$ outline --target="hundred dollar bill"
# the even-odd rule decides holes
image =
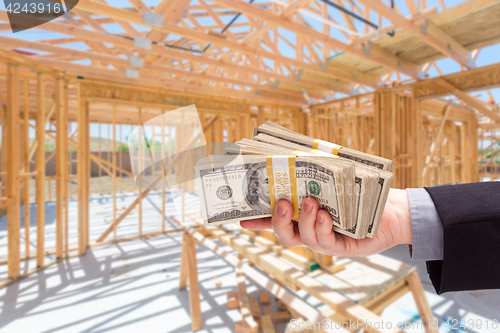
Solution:
[[[365,165],[375,167],[381,170],[392,172],[393,167],[393,161],[388,159],[373,155],[337,145],[326,141],[315,139],[305,135],[294,132],[270,121],[267,121],[258,127],[254,127],[253,137],[255,138],[258,134],[263,133],[297,144],[305,146],[308,148],[320,150],[329,153],[364,164]]]
[[[306,197],[312,197],[317,200],[321,208],[328,212],[337,226],[341,226],[346,218],[346,207],[352,205],[344,194],[347,185],[354,183],[352,179],[348,181],[348,177],[354,174],[354,164],[332,162],[328,164],[310,157],[287,156],[241,155],[236,157],[232,156],[210,156],[197,162],[195,168],[200,196],[202,215],[206,225],[214,225],[272,216],[273,205],[280,199],[289,200],[294,208],[294,219],[298,219],[298,214],[302,201]],[[285,166],[280,165],[284,161],[289,164]]]

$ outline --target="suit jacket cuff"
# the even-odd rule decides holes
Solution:
[[[410,207],[412,235],[412,248],[411,252],[412,260],[443,260],[443,245],[444,241],[443,230],[443,226],[433,201],[428,192],[422,188],[406,188]]]
[[[500,255],[498,255],[500,240],[500,182],[483,182],[426,188],[434,203],[444,227],[443,260],[437,261],[428,261],[427,265],[430,278],[438,294],[451,291],[457,291],[500,288]]]

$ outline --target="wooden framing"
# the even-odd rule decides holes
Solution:
[[[185,236],[190,235],[236,267],[238,294],[243,322],[243,326],[248,331],[259,331],[254,318],[261,319],[260,308],[258,314],[252,311],[245,289],[245,274],[285,303],[290,309],[294,318],[313,322],[317,322],[320,317],[327,318],[336,322],[367,320],[373,322],[380,322],[378,315],[389,305],[407,292],[411,291],[425,325],[426,332],[436,333],[437,329],[429,325],[434,319],[417,272],[413,269],[408,269],[402,278],[397,279],[381,292],[375,292],[360,302],[356,303],[336,291],[339,286],[335,284],[335,290],[320,282],[316,278],[326,281],[324,277],[336,274],[324,271],[312,276],[301,270],[285,262],[278,256],[271,255],[262,247],[220,227],[205,227],[200,224],[201,219],[191,214],[189,218],[197,224],[202,226],[202,230],[196,230],[190,227],[183,226]],[[286,293],[283,284],[292,289],[296,287],[304,290],[331,308],[320,314],[311,310],[308,306],[301,305],[296,297]],[[259,274],[255,274],[255,270],[240,260],[245,258],[275,278],[275,283]],[[207,237],[215,237],[239,253],[238,259],[221,248]],[[187,248],[183,246],[181,254],[182,260],[187,256]],[[372,327],[367,326],[367,332],[382,332]],[[184,286],[185,276],[181,271],[180,285]],[[384,332],[402,332],[395,328],[389,329],[385,328]],[[180,221],[173,217],[169,218],[180,225]],[[399,265],[397,270],[406,270]],[[192,321],[200,318],[192,316]],[[276,289],[276,284],[282,286]]]
[[[37,73],[37,133],[36,133],[38,145],[37,149],[36,164],[37,168],[36,189],[37,217],[37,266],[40,267],[44,266],[44,244],[45,236],[44,232],[45,228],[45,172],[46,174],[45,164],[45,103],[44,99],[45,93],[44,73]]]
[[[64,83],[63,79],[56,79],[56,92],[55,96],[57,121],[56,148],[56,157],[57,161],[56,172],[57,189],[56,208],[56,258],[63,258],[64,224],[64,216],[66,197],[66,186],[67,178],[66,174],[67,148],[67,113],[65,109],[64,87]]]
[[[333,19],[327,4],[309,0],[261,3],[257,6],[240,0],[214,0],[193,5],[184,0],[163,0],[152,10],[140,0],[130,1],[134,8],[120,8],[94,0],[87,0],[69,13],[71,20],[59,18],[38,27],[43,30],[67,34],[69,38],[28,41],[0,35],[0,97],[6,106],[2,111],[2,149],[0,206],[6,206],[8,235],[7,278],[0,286],[5,286],[68,257],[85,254],[87,248],[179,231],[167,228],[166,190],[162,189],[161,221],[156,232],[144,231],[142,200],[156,191],[138,188],[124,160],[122,127],[142,126],[147,120],[187,105],[196,105],[210,154],[222,153],[220,142],[230,143],[251,135],[252,129],[269,119],[295,131],[392,159],[395,163],[394,187],[402,188],[471,182],[500,179],[499,116],[496,101],[483,102],[470,93],[500,86],[500,64],[496,64],[424,80],[431,66],[441,71],[434,61],[448,57],[464,68],[473,68],[480,48],[499,42],[491,32],[498,2],[489,0],[468,1],[444,11],[426,7],[424,2],[405,1],[411,14],[408,18],[377,0],[360,0],[367,7],[353,6],[351,10],[369,20],[375,12],[393,22],[376,31],[366,24],[360,30],[344,12],[339,23]],[[308,275],[320,270],[325,278],[350,269],[346,263],[302,248],[283,248],[270,233],[242,231],[238,237],[220,228],[184,228],[179,289],[188,288],[193,331],[202,327],[195,243],[202,242],[237,268],[239,301],[243,319],[240,327],[255,332],[272,318],[267,311],[256,320],[252,313],[252,301],[246,296],[245,279],[249,277],[286,303],[291,313],[303,320],[320,321],[327,318],[338,321],[365,319],[378,320],[383,308],[410,290],[425,323],[433,319],[416,271],[408,274],[360,306]],[[90,239],[90,199],[93,167],[98,169],[100,193],[109,189],[113,202],[112,223],[95,239]],[[194,169],[194,157],[181,161],[175,159],[151,172],[152,179],[164,177],[170,183],[179,179],[182,204],[181,221],[192,219],[192,213],[185,211],[185,195],[196,192],[186,170]],[[186,135],[194,128],[174,125],[152,134],[160,139],[162,154],[167,146],[177,153],[190,146]],[[56,207],[56,247],[45,248],[45,203],[54,199]],[[70,238],[69,203],[76,178],[78,205],[78,241],[73,244]],[[447,29],[449,25],[473,22],[486,37],[477,42]],[[36,181],[37,239],[29,238],[30,179]],[[321,314],[286,290],[304,289],[331,308]],[[137,235],[122,237],[120,223],[137,210]],[[224,26],[221,16],[241,14],[247,19],[220,33]],[[163,26],[153,26],[143,20],[143,14],[151,10],[163,17]],[[228,254],[206,237],[217,238],[240,254],[240,259]],[[129,207],[118,207],[117,195],[124,190],[134,197]],[[37,269],[23,272],[20,263],[36,256]],[[98,153],[92,148],[94,124],[99,124]],[[110,34],[105,26],[116,22],[126,33]],[[321,19],[320,29],[308,23],[307,14]],[[21,249],[21,213],[25,222],[25,246]],[[139,45],[139,35],[152,41],[150,50]],[[338,28],[348,42],[332,37],[331,30]],[[255,264],[275,278],[270,280],[248,264]],[[202,25],[197,17],[209,17],[216,25]],[[151,29],[146,34],[139,33],[130,23]],[[483,22],[475,22],[474,14],[484,10]],[[83,42],[89,49],[75,49],[69,44]],[[50,163],[56,163],[56,175],[47,175]],[[428,50],[420,54],[411,48],[415,43]],[[36,141],[30,144],[30,129],[36,130]],[[55,150],[47,154],[45,146],[55,142]],[[7,13],[0,10],[0,20],[8,21]],[[72,149],[78,162],[74,175]],[[55,255],[57,261],[47,262],[46,255]],[[286,44],[293,52],[281,50],[280,43]],[[347,1],[335,0],[335,4],[346,7]],[[435,98],[453,95],[455,99],[440,100]],[[393,40],[384,33],[395,31]],[[91,66],[76,63],[86,59]]]
[[[73,77],[38,73],[33,75],[25,71],[26,66],[19,62],[22,57],[14,55],[5,73],[5,80],[20,82],[28,87],[22,96],[11,84],[7,95],[16,108],[25,110],[29,120],[36,122],[37,138],[38,145],[29,147],[29,159],[36,153],[36,173],[22,172],[21,155],[19,159],[18,173],[21,178],[36,176],[37,186],[41,189],[44,180],[49,187],[49,195],[46,199],[40,189],[36,191],[37,211],[37,264],[44,268],[44,253],[52,250],[44,248],[44,223],[42,201],[52,199],[51,180],[56,180],[57,238],[55,253],[57,257],[71,256],[72,248],[81,254],[95,241],[103,242],[109,232],[115,232],[119,223],[139,205],[148,192],[144,190],[131,205],[122,211],[117,211],[109,230],[96,240],[89,238],[90,169],[95,164],[102,174],[112,175],[115,181],[109,184],[114,199],[119,186],[129,191],[133,189],[123,179],[133,175],[118,164],[117,144],[113,144],[112,159],[100,158],[90,152],[90,125],[95,122],[108,125],[116,140],[117,126],[137,124],[184,105],[196,104],[208,142],[228,142],[251,136],[251,128],[267,120],[271,120],[296,131],[313,135],[358,149],[386,156],[396,161],[396,187],[403,187],[477,181],[479,173],[476,158],[463,159],[462,156],[477,156],[474,149],[478,134],[478,117],[466,107],[451,103],[446,122],[442,122],[443,102],[432,100],[423,95],[418,85],[401,86],[372,93],[311,106],[310,117],[298,107],[276,103],[254,103],[202,94],[178,93],[167,90],[94,79],[75,80]],[[68,180],[73,179],[68,172],[69,148],[76,149],[78,192],[78,244],[68,244]],[[9,276],[19,275],[15,262],[28,257],[16,254],[19,238],[16,234],[16,228],[12,224],[10,236],[12,267]],[[20,181],[16,181],[16,196],[9,194],[0,203],[10,208],[21,203]],[[59,172],[55,178],[42,176],[45,163],[55,156]],[[57,149],[46,157],[43,150],[45,137],[58,142]],[[434,149],[429,159],[430,165],[425,163],[430,147],[438,132],[444,145]],[[289,253],[267,244],[271,249],[298,262],[297,253]],[[482,82],[490,88],[494,83],[488,75]],[[67,125],[72,122],[77,122],[77,128],[69,133]],[[178,167],[173,164],[167,177],[172,177]],[[194,185],[183,186],[185,192],[194,192]],[[9,214],[9,219],[19,221],[19,214]],[[454,78],[445,78],[457,86],[463,87]],[[6,109],[6,122],[15,122]],[[312,256],[300,264],[308,266]],[[468,72],[474,77],[479,68]],[[3,137],[8,143],[9,137],[6,130]],[[399,133],[412,133],[410,139]],[[491,170],[483,164],[480,171]],[[261,239],[260,244],[264,245],[268,240]],[[78,133],[77,143],[72,137]],[[120,241],[118,234],[112,239]],[[161,230],[166,231],[162,220]],[[162,215],[167,213],[162,206]]]
[[[308,135],[388,158],[393,160],[395,177],[392,186],[398,188],[403,188],[474,182],[479,180],[478,171],[478,155],[476,146],[477,138],[478,117],[472,110],[455,103],[426,99],[417,99],[414,92],[401,89],[391,89],[378,92],[311,106],[311,127]]]
[[[236,269],[236,280],[238,293],[239,305],[240,310],[242,318],[243,328],[245,332],[258,333],[259,329],[259,324],[254,320],[253,313],[246,289],[246,278],[244,273],[241,269]]]
[[[162,1],[153,10],[166,18],[171,14],[162,3],[172,4],[175,20],[165,19],[162,25],[155,26],[143,20],[143,14],[151,9],[140,0],[134,0],[134,9],[128,9],[91,0],[80,3],[72,14],[73,19],[67,22],[62,18],[40,25],[41,29],[56,32],[67,31],[71,38],[29,42],[7,37],[0,37],[0,45],[34,50],[28,58],[46,66],[57,67],[77,76],[105,79],[110,78],[123,82],[146,84],[167,87],[165,79],[177,79],[172,89],[207,93],[222,96],[228,87],[236,99],[272,102],[307,104],[303,91],[318,101],[339,92],[347,94],[364,87],[381,88],[389,84],[379,76],[390,72],[403,73],[414,79],[422,79],[427,67],[422,65],[426,55],[412,54],[411,60],[398,56],[404,49],[387,47],[411,37],[423,43],[433,52],[432,61],[448,56],[466,68],[471,68],[477,54],[471,54],[470,49],[495,44],[494,36],[488,38],[494,29],[490,19],[482,17],[479,23],[474,14],[481,11],[495,12],[497,4],[489,0],[478,0],[473,7],[469,2],[439,11],[434,7],[415,6],[412,0],[398,6],[408,6],[411,17],[403,17],[398,8],[393,9],[374,0],[362,0],[363,9],[356,5],[353,10],[370,21],[372,12],[389,19],[393,23],[374,32],[372,26],[364,23],[364,34],[360,33],[349,16],[342,12],[342,22],[336,22],[329,13],[330,5],[319,6],[315,1],[292,1],[288,3],[266,3],[256,7],[243,1],[217,0],[215,5],[202,4],[188,7],[187,2]],[[464,39],[466,34],[451,34],[442,27],[451,22],[465,26],[469,23],[478,24],[486,38],[475,43]],[[230,13],[247,16],[247,22],[235,23],[233,27],[245,32],[237,32],[228,27],[221,33],[215,33],[213,29],[223,29],[224,25],[219,17]],[[148,51],[133,42],[137,32],[129,22],[151,29],[145,37],[153,43]],[[81,41],[89,45],[91,52],[60,46],[70,41]],[[105,24],[117,22],[125,31],[123,36],[109,34]],[[295,56],[285,55],[278,45],[278,38],[295,49]],[[351,42],[344,42],[330,36],[331,27],[339,29]],[[307,23],[306,17],[322,20],[322,29],[316,29]],[[290,40],[273,27],[279,27],[297,35],[297,40]],[[210,17],[216,24],[215,28],[198,21],[196,17]],[[133,61],[119,56],[124,55],[129,58],[134,54],[146,62],[138,67]],[[130,79],[124,73],[125,69],[138,71],[141,79]],[[75,64],[71,61],[88,59],[99,68]],[[389,42],[383,32],[396,31],[397,38]],[[0,20],[8,21],[7,12],[0,11]],[[178,35],[179,39],[165,40],[170,34]],[[41,56],[36,52],[49,52],[48,56]],[[107,69],[103,64],[110,64],[115,69]],[[379,70],[367,71],[375,66],[379,66]],[[254,20],[260,20],[263,24],[256,25]],[[315,75],[314,79],[308,78],[309,73]],[[223,47],[230,50],[222,52]]]
[[[16,134],[24,135],[20,125],[6,126],[20,117],[28,117],[29,121],[36,121],[36,126],[30,125],[37,130],[37,139],[29,148],[29,159],[36,153],[36,173],[23,173],[21,165],[22,160],[19,156],[18,174],[24,178],[36,176],[37,228],[36,254],[38,267],[45,268],[45,256],[53,252],[57,258],[70,257],[74,252],[84,254],[87,247],[95,241],[89,238],[89,223],[90,170],[97,163],[100,172],[114,175],[113,194],[115,198],[118,184],[124,189],[133,190],[122,180],[122,176],[133,176],[130,172],[119,166],[115,143],[111,159],[100,158],[90,152],[90,127],[92,122],[108,123],[116,139],[117,127],[123,124],[138,124],[160,114],[187,104],[197,104],[202,121],[207,127],[208,141],[236,140],[250,133],[256,114],[252,113],[253,106],[246,102],[200,94],[176,93],[163,89],[159,90],[144,86],[140,87],[89,79],[77,80],[70,76],[58,75],[42,66],[45,74],[40,71],[34,76],[27,71],[23,56],[12,54],[13,63],[3,73],[10,80],[7,95],[11,97],[7,104],[15,108],[21,107],[24,112],[17,116],[7,112],[3,132],[4,144],[9,145],[8,137]],[[19,272],[19,261],[28,259],[31,254],[27,249],[22,257],[18,250],[19,240],[19,214],[12,213],[8,217],[17,223],[13,225],[10,233],[10,278],[27,275]],[[67,184],[74,179],[78,181],[78,244],[69,244],[68,200],[71,195],[71,184]],[[45,248],[44,205],[45,200],[56,200],[56,246],[54,250]],[[277,118],[298,129],[294,117],[302,112],[298,107],[272,103],[263,105],[265,118],[272,119]],[[0,203],[8,207],[19,206],[22,199],[18,180],[12,183],[17,189],[9,185],[7,193]],[[45,177],[46,164],[51,161],[56,161],[56,176]],[[71,175],[72,157],[67,150],[76,150],[77,166],[77,175]],[[121,215],[116,217],[113,228],[134,209],[134,205],[123,211],[115,211]],[[55,141],[55,150],[46,156],[45,143]],[[22,95],[14,89],[16,81],[28,87]],[[2,181],[17,179],[5,176],[11,173],[10,169],[2,175]],[[102,108],[112,109],[111,118],[102,112]],[[191,183],[186,189],[192,193],[195,187]],[[17,132],[9,132],[9,128],[20,128]],[[160,228],[165,232],[165,220]],[[150,233],[145,233],[141,235],[148,238]],[[16,150],[6,151],[15,155]],[[46,185],[49,195],[45,198]],[[226,132],[225,136],[220,132],[224,128]],[[144,107],[145,112],[136,112]],[[214,131],[213,126],[222,129]],[[138,114],[145,119],[137,119]],[[117,235],[115,241],[122,240]],[[53,180],[56,185],[54,194]]]
[[[192,235],[188,234],[183,234],[182,251],[180,271],[179,286],[180,291],[187,288],[189,282],[190,311],[191,313],[191,324],[192,332],[202,328],[202,321],[200,303],[200,298],[197,267],[196,254],[195,241]]]
[[[20,206],[20,190],[18,181],[20,166],[20,130],[19,107],[19,67],[14,64],[9,64],[7,68],[7,101],[6,126],[3,130],[7,131],[6,139],[8,140],[8,144],[2,147],[6,147],[8,159],[7,168],[7,191],[6,189],[7,198],[11,200],[7,206],[7,222],[8,244],[8,278],[15,279],[20,275],[20,218],[19,214]]]
[[[78,96],[77,100],[78,116],[78,152],[77,157],[78,163],[78,167],[77,171],[78,175],[78,228],[78,254],[84,254],[89,243],[89,216],[90,174],[89,170],[90,166],[90,148],[88,144],[90,140],[89,133],[89,110],[88,103],[84,102]],[[79,83],[77,86],[79,92],[82,90]]]

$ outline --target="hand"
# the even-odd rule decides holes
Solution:
[[[399,244],[412,244],[412,239],[410,214],[408,198],[405,190],[391,189],[388,198],[383,214],[379,230],[375,237],[357,240],[347,236],[332,231],[333,222],[329,214],[325,210],[320,210],[317,201],[311,197],[303,200],[298,222],[292,221],[293,209],[289,202],[282,200],[277,203],[272,217],[252,220],[240,221],[241,227],[255,230],[272,228],[281,244],[286,247],[306,246],[317,252],[334,256],[365,256],[378,253]]]

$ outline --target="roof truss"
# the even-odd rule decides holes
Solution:
[[[492,0],[477,0],[472,8],[469,3],[461,4],[462,10],[446,9],[444,2],[440,2],[440,8],[425,8],[422,1],[409,0],[398,2],[395,8],[379,0],[268,0],[158,0],[157,6],[148,6],[141,0],[128,0],[124,7],[111,6],[104,0],[83,0],[68,15],[42,25],[37,28],[66,35],[32,42],[0,36],[0,44],[10,49],[23,49],[34,53],[30,57],[43,64],[57,67],[69,73],[92,77],[107,76],[116,80],[150,82],[163,86],[168,84],[186,90],[207,91],[226,95],[229,88],[235,97],[256,100],[266,98],[277,102],[304,105],[341,96],[423,79],[430,68],[440,69],[433,61],[427,63],[411,60],[402,52],[394,50],[394,44],[383,39],[386,32],[395,32],[394,41],[409,34],[441,54],[441,58],[451,58],[465,69],[474,68],[474,56],[469,48],[443,30],[443,22],[463,17],[471,12],[483,10],[498,5]],[[0,10],[0,21],[8,22],[7,13]],[[382,17],[391,22],[382,27]],[[8,25],[0,23],[0,30],[8,29]],[[403,9],[410,14],[407,18],[401,13]]]

